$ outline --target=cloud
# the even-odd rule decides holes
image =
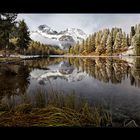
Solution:
[[[140,14],[19,14],[18,16],[18,20],[21,19],[25,19],[26,22],[30,30],[36,30],[39,25],[44,24],[48,25],[49,26],[58,31],[63,30],[64,30],[67,28],[73,27],[74,28],[78,28],[82,29],[85,33],[92,33],[99,30],[104,28],[121,27],[124,31],[129,32],[130,32],[130,27],[136,24],[140,23]]]

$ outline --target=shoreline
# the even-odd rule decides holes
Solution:
[[[130,55],[122,56],[90,56],[88,55],[84,56],[70,55],[51,55],[48,57],[76,57],[80,58],[81,57],[86,57],[84,58],[88,57],[92,57],[90,58],[95,57],[117,57],[121,58],[126,57],[140,57],[140,56],[128,56]]]
[[[25,55],[13,55],[9,57],[0,57],[0,62],[4,60],[4,61],[9,60],[17,60],[15,59],[21,60],[25,60],[37,58],[47,58],[45,57],[50,58],[48,57],[52,58],[50,57],[57,57],[55,58],[59,57],[58,58],[64,57],[62,58],[94,58],[99,57],[103,58],[101,57],[105,58],[107,57],[116,58],[129,58],[127,57],[132,58],[140,58],[140,56],[134,56],[126,55],[122,56],[124,55],[120,56],[99,56],[93,55],[95,56],[87,55],[84,56],[83,54],[83,56],[79,55],[81,56],[77,55],[47,55],[49,56],[45,55],[47,56],[35,55],[29,55],[31,56]]]

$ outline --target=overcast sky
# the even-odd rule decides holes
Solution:
[[[63,30],[67,29],[65,28],[70,28],[70,27],[82,29],[85,33],[89,34],[104,28],[121,27],[124,31],[129,32],[132,25],[134,25],[140,23],[140,14],[18,14],[18,16],[17,20],[22,19],[24,19],[28,26],[30,30],[37,30],[37,27],[40,25],[45,24],[58,31]]]

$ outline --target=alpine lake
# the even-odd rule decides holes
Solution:
[[[22,99],[24,95],[29,95],[33,103],[34,101],[34,93],[40,90],[45,91],[44,94],[50,93],[50,91],[58,91],[64,94],[64,95],[73,94],[80,99],[86,99],[90,106],[102,106],[111,113],[112,119],[116,124],[121,124],[128,120],[134,120],[140,126],[140,58],[138,57],[89,57],[49,57],[47,58],[40,58],[25,60],[12,64],[0,64],[0,102],[14,102],[14,104],[20,104]],[[10,69],[11,73],[6,71]]]

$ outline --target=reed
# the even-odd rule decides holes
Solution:
[[[34,102],[27,98],[31,96],[26,96],[26,101],[23,97],[23,99],[21,104],[15,104],[15,102],[12,106],[10,101],[10,107],[8,106],[8,102],[7,104],[3,103],[0,104],[0,126],[13,127],[66,127],[107,127],[111,126],[112,123],[112,119],[110,114],[102,108],[96,107],[91,107],[87,101],[78,97],[73,91],[71,94],[67,94],[67,95],[62,92],[53,90],[53,92],[48,92],[44,90],[36,90],[36,92],[34,92]]]

